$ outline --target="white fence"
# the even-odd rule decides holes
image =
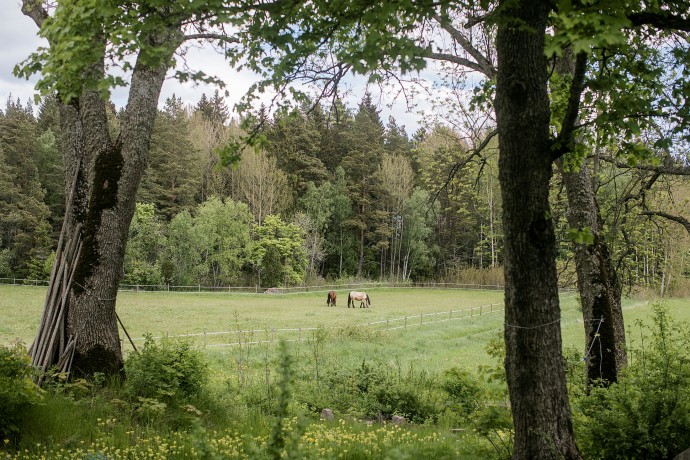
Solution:
[[[166,335],[167,338],[190,339],[206,348],[219,347],[254,345],[272,343],[280,339],[290,342],[301,342],[309,339],[310,332],[316,331],[320,329],[335,330],[351,326],[350,324],[325,328],[311,327],[256,329],[248,330],[240,329],[228,331],[219,331],[172,335]],[[450,321],[474,318],[503,311],[503,304],[492,303],[484,305],[457,310],[448,310],[429,313],[425,313],[357,324],[356,327],[366,327],[380,330],[391,331],[410,328],[418,326],[427,326]],[[134,344],[145,341],[145,337],[131,338]],[[123,349],[132,347],[123,337]],[[157,340],[164,336],[154,336],[150,338]],[[222,341],[225,337],[228,340]]]

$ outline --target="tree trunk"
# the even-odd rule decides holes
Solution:
[[[562,175],[567,194],[569,207],[567,215],[568,223],[571,227],[579,229],[589,227],[594,239],[593,244],[575,244],[575,261],[585,329],[585,356],[587,364],[587,382],[599,379],[609,383],[617,381],[618,374],[627,361],[625,346],[625,335],[621,303],[621,287],[613,264],[608,246],[601,235],[602,225],[589,168],[587,164],[583,164],[578,171],[564,171]]]
[[[168,67],[164,65],[153,68],[139,64],[134,68],[129,101],[122,120],[121,131],[117,140],[104,146],[96,142],[94,136],[85,132],[84,143],[98,149],[93,167],[91,192],[83,233],[83,249],[78,262],[69,304],[68,321],[68,335],[77,336],[77,347],[73,363],[74,373],[88,375],[95,372],[118,373],[123,365],[115,310],[115,304],[119,283],[123,274],[124,253],[130,224],[135,208],[135,198],[148,155],[150,138],[157,111],[158,96]],[[80,108],[82,119],[94,115],[88,111],[105,114],[105,105],[98,101],[87,101],[82,97]]]
[[[545,30],[549,9],[548,2],[504,2],[497,34],[498,71],[495,103],[500,146],[499,171],[504,210],[503,221],[505,236],[505,313],[506,371],[515,431],[513,458],[526,459],[581,458],[575,443],[566,384],[560,325],[560,311],[555,261],[556,245],[548,198],[552,167],[549,132],[550,115],[547,88],[547,63],[544,51]]]
[[[608,246],[602,236],[603,225],[596,197],[593,179],[586,159],[577,171],[563,169],[563,162],[559,161],[568,200],[567,220],[570,227],[580,230],[588,228],[595,239],[592,244],[574,243],[575,262],[585,330],[585,357],[587,364],[586,378],[588,383],[598,379],[609,383],[617,381],[618,374],[627,361],[625,346],[625,335],[621,303],[621,289]],[[562,75],[573,76],[576,71],[572,49],[568,48],[556,62],[556,71]]]

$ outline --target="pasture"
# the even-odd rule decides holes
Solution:
[[[169,407],[155,399],[129,400],[119,385],[100,388],[81,382],[59,384],[43,403],[28,410],[19,451],[6,458],[197,458],[210,453],[221,458],[269,458],[258,453],[270,451],[272,431],[281,422],[287,451],[295,458],[480,458],[497,458],[508,454],[498,446],[510,440],[510,424],[504,423],[505,411],[505,387],[483,378],[479,367],[500,368],[502,363],[486,351],[491,339],[500,339],[503,325],[502,292],[477,290],[378,288],[368,290],[372,303],[370,308],[346,308],[346,291],[338,291],[338,307],[326,307],[326,291],[291,294],[120,292],[117,311],[131,336],[183,337],[200,348],[209,367],[207,387],[191,403],[172,400]],[[46,288],[4,285],[0,287],[0,343],[7,344],[18,339],[30,344],[41,314]],[[576,358],[583,350],[583,326],[576,295],[564,294],[561,299],[563,342]],[[468,419],[456,405],[450,404],[443,382],[475,382],[481,390],[473,396],[474,415]],[[651,302],[640,299],[624,299],[624,312],[629,343],[640,344],[638,320],[650,318]],[[670,299],[666,303],[672,318],[689,321],[688,299]],[[281,382],[281,367],[286,355],[280,352],[279,339],[287,339],[287,352],[292,362],[292,384]],[[403,413],[414,423],[405,427],[375,422],[382,413]],[[332,422],[318,421],[323,407],[333,408],[336,419]],[[292,388],[289,405],[280,409],[280,394],[288,385]],[[482,434],[474,428],[486,422],[491,431]],[[468,372],[468,381],[461,374],[445,373],[453,368]],[[131,355],[131,346],[125,342],[125,353]]]
[[[326,307],[326,291],[289,294],[132,292],[119,292],[117,311],[129,334],[139,346],[145,334],[174,337],[183,336],[206,349],[217,361],[226,353],[252,355],[252,348],[265,348],[282,337],[292,343],[296,355],[306,352],[319,334],[329,337],[324,342],[324,354],[336,356],[340,362],[356,362],[365,359],[384,359],[399,365],[421,367],[428,371],[440,371],[451,367],[472,368],[486,363],[488,358],[484,349],[489,340],[500,335],[503,322],[502,307],[503,295],[502,291],[449,289],[376,288],[367,290],[372,300],[371,308],[347,308],[347,290],[338,290],[338,307]],[[45,292],[44,287],[0,285],[0,343],[7,344],[18,339],[29,345],[32,341],[41,315]],[[561,301],[563,346],[579,350],[583,348],[582,318],[575,294],[564,294]],[[637,299],[624,299],[624,315],[630,338],[634,340],[637,320],[646,318],[650,312],[650,301]],[[690,320],[687,299],[668,299],[667,304],[673,317],[685,321]],[[123,344],[125,353],[132,351],[131,345],[125,340]]]

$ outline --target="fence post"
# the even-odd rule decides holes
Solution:
[[[493,311],[493,303],[491,303],[490,306],[490,313],[494,312]]]
[[[420,314],[420,325],[424,324],[423,323],[423,314]]]
[[[480,316],[482,316],[482,312],[483,306],[480,305],[479,310],[480,308]]]
[[[405,316],[404,319],[404,327],[406,330],[407,326],[407,316]]]
[[[389,323],[389,319],[386,319],[386,323],[387,325],[386,329],[389,330],[390,328]]]

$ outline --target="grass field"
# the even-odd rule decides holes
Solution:
[[[137,339],[148,333],[157,336],[174,336],[191,334],[198,345],[207,347],[210,355],[252,353],[250,342],[272,341],[282,338],[303,344],[295,347],[296,354],[305,353],[315,337],[316,329],[330,331],[341,339],[327,341],[325,352],[345,362],[373,358],[435,371],[453,367],[474,367],[487,361],[485,345],[492,337],[499,337],[503,322],[502,307],[503,293],[498,291],[385,288],[368,289],[372,300],[371,308],[346,309],[346,291],[339,292],[338,308],[326,308],[325,292],[276,295],[262,294],[212,293],[123,292],[118,295],[118,313],[131,337]],[[46,288],[38,287],[1,285],[0,293],[0,343],[5,344],[18,339],[28,344],[32,341],[40,318]],[[582,317],[575,297],[571,294],[561,298],[563,346],[580,350],[583,346]],[[624,299],[624,315],[630,338],[634,341],[637,321],[649,316],[651,303],[647,300]],[[675,319],[690,321],[690,299],[667,299],[666,303]],[[131,350],[131,346],[125,342],[125,350]]]
[[[267,458],[269,435],[275,427],[279,389],[290,387],[291,395],[283,429],[292,458],[334,459],[447,458],[500,458],[510,453],[495,446],[510,442],[510,424],[503,424],[500,414],[505,414],[505,390],[499,383],[483,380],[479,366],[501,367],[485,350],[491,339],[500,339],[503,326],[502,291],[379,288],[368,290],[373,301],[370,309],[346,309],[345,292],[339,291],[339,307],[327,308],[325,292],[277,295],[224,293],[121,292],[118,296],[118,313],[132,337],[193,335],[185,338],[206,349],[202,359],[209,365],[208,380],[201,395],[188,404],[166,408],[155,399],[130,400],[117,381],[110,387],[97,388],[81,382],[56,384],[54,393],[49,391],[43,403],[32,407],[27,413],[19,448],[0,456],[7,459],[71,458]],[[0,285],[0,345],[19,339],[31,343],[41,315],[46,288]],[[471,420],[461,417],[443,389],[442,382],[460,382],[450,368],[468,371],[482,388],[475,396],[477,424],[488,423],[493,431],[481,434]],[[584,348],[582,316],[575,295],[567,294],[561,297],[563,345],[580,354]],[[624,299],[624,313],[629,344],[640,345],[638,320],[650,319],[652,308],[650,300]],[[666,305],[675,320],[690,321],[690,299],[667,299]],[[404,427],[374,422],[381,410],[402,412],[415,422]],[[280,386],[280,362],[292,361],[291,383]],[[323,407],[333,408],[337,418],[333,423],[318,420]],[[287,354],[280,355],[277,338],[289,339]],[[305,430],[296,428],[298,417]]]

